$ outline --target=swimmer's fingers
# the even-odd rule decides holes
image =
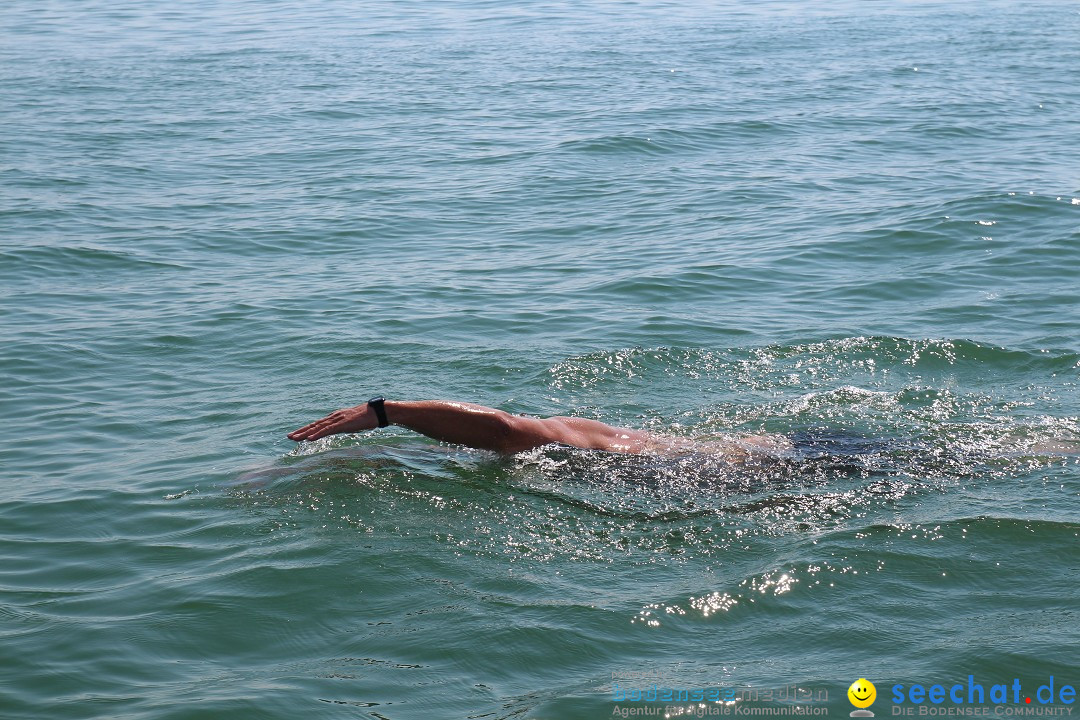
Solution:
[[[341,427],[345,422],[341,411],[336,411],[321,419],[307,425],[289,434],[288,437],[294,441],[314,440],[343,431]]]
[[[287,437],[295,441],[309,441],[335,434],[349,432],[354,432],[371,429],[377,426],[377,420],[366,404],[359,406],[338,410],[321,419],[304,426],[288,434]]]
[[[288,434],[287,437],[295,441],[311,440],[317,439],[316,435],[331,426],[334,421],[331,415],[316,421],[308,424]],[[319,438],[325,435],[318,435]]]

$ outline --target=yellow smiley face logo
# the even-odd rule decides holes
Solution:
[[[864,678],[860,678],[851,685],[848,690],[848,697],[853,706],[860,708],[866,708],[872,704],[876,698],[876,689],[874,685]]]

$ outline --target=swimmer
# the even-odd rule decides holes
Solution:
[[[296,442],[316,440],[333,434],[361,432],[391,425],[398,425],[437,440],[510,455],[549,445],[560,445],[589,450],[601,450],[615,453],[673,455],[705,452],[719,454],[732,461],[746,461],[757,453],[790,449],[790,442],[781,436],[757,435],[701,442],[639,430],[616,427],[591,419],[559,416],[546,418],[536,418],[511,414],[501,410],[470,403],[438,400],[430,401],[392,401],[379,397],[357,406],[338,410],[287,435]]]

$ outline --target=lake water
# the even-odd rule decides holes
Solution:
[[[7,0],[0,9],[0,413],[0,714],[2,718],[438,718],[593,719],[658,708],[669,716],[760,708],[848,716],[847,686],[862,676],[877,684],[876,716],[929,705],[893,702],[893,685],[1020,682],[1027,698],[1043,683],[1080,684],[1080,464],[1080,8],[1068,2],[492,2],[488,0],[165,2]],[[508,459],[436,443],[396,428],[295,446],[284,434],[330,410],[375,396],[470,400],[529,415],[569,414],[689,436],[763,432],[842,439],[845,445],[769,466],[736,469],[709,457],[658,459],[550,449]],[[734,705],[621,701],[651,687],[740,693]]]

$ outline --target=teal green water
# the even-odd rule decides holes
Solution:
[[[635,704],[616,702],[615,684],[759,692],[737,707],[791,707],[760,695],[796,686],[834,717],[848,716],[847,685],[862,676],[877,684],[876,716],[890,715],[892,685],[965,682],[1080,685],[1080,501],[1080,88],[1080,16],[1074,3],[800,3],[412,2],[8,2],[0,10],[0,412],[0,717],[7,718],[606,718]],[[296,447],[283,435],[318,415],[381,393],[394,398],[457,398],[533,414],[572,414],[693,436],[730,432],[832,433],[869,438],[862,453],[804,458],[740,471],[709,457],[660,460],[553,449],[504,460],[391,429]]]

